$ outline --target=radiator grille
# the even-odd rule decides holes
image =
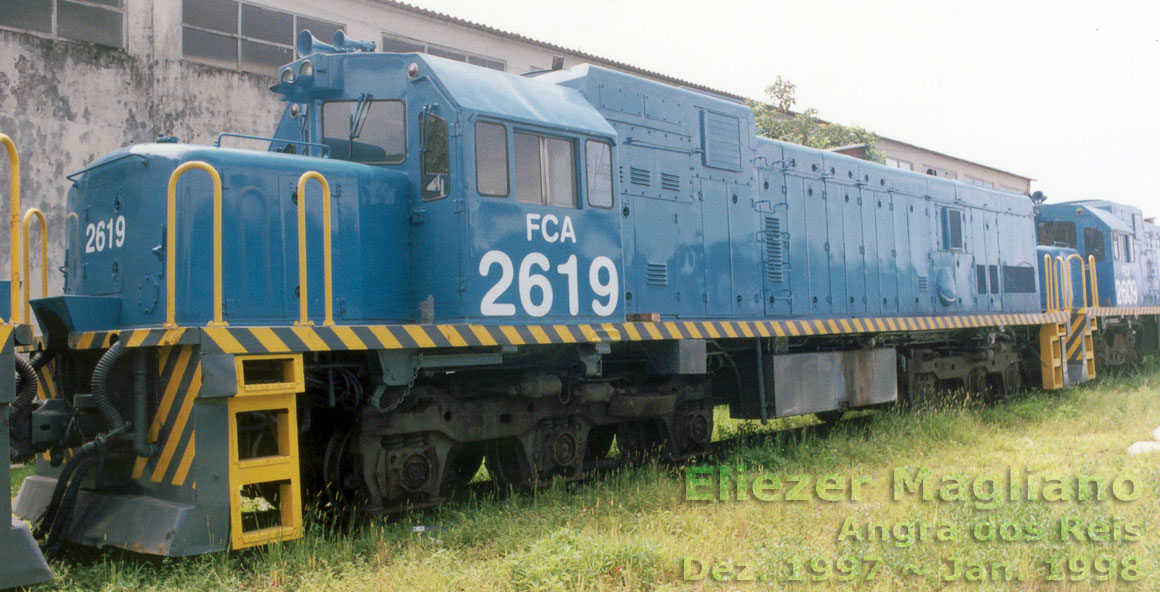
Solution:
[[[774,283],[780,283],[785,281],[784,266],[784,254],[781,230],[781,221],[779,217],[767,216],[764,219],[764,232],[766,275],[769,282]]]
[[[921,292],[925,292],[929,290],[929,280],[927,276],[920,275],[918,278],[918,287]]]
[[[679,176],[671,173],[661,173],[661,189],[669,191],[680,191],[681,187],[681,181]]]
[[[649,186],[651,183],[651,175],[649,170],[632,167],[630,169],[630,179],[633,184]]]
[[[649,262],[646,267],[646,272],[647,282],[649,285],[664,286],[668,286],[667,263],[653,263]]]

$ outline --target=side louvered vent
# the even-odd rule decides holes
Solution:
[[[661,173],[661,186],[663,190],[672,191],[680,191],[681,187],[681,181],[679,176],[671,173]]]
[[[772,283],[780,283],[785,281],[784,266],[784,253],[781,228],[781,218],[773,216],[764,216],[764,225],[765,261],[767,280]]]
[[[921,292],[925,292],[929,290],[929,280],[927,276],[920,275],[918,278],[918,287]]]
[[[667,263],[650,263],[647,263],[646,273],[648,285],[664,286],[668,286]]]
[[[630,181],[634,184],[647,186],[651,184],[651,175],[649,170],[632,167],[630,169]]]

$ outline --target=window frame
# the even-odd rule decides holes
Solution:
[[[509,71],[507,61],[499,58],[495,58],[461,49],[431,43],[391,32],[381,31],[380,36],[381,47],[385,48],[389,39],[412,45],[417,46],[416,52],[439,57],[503,72]],[[453,54],[465,56],[463,61],[445,54]],[[502,67],[496,69],[487,63],[495,64]]]
[[[178,32],[184,40],[185,29],[228,38],[234,43],[234,65],[228,68],[219,63],[195,56],[187,55],[184,43],[181,49],[181,59],[208,66],[274,78],[278,77],[278,68],[285,64],[280,64],[267,73],[243,68],[242,47],[245,42],[291,51],[289,63],[296,59],[295,38],[302,28],[300,21],[304,19],[333,26],[338,30],[346,31],[347,23],[335,22],[280,8],[238,0],[226,0],[235,4],[237,15],[237,26],[235,31],[228,33],[220,30],[187,23],[184,16],[185,3],[195,0],[183,0],[181,7],[181,23]],[[243,17],[246,5],[252,8],[290,15],[292,28],[290,36],[286,43],[271,42],[269,40],[245,35]]]
[[[1041,224],[1045,227],[1048,233],[1047,237],[1051,243],[1046,244],[1039,242],[1040,246],[1063,247],[1075,249],[1078,245],[1077,226],[1075,222],[1064,220],[1050,220],[1041,222],[1037,226],[1037,235]],[[1059,237],[1059,229],[1070,229],[1070,234],[1071,242],[1061,241],[1057,240]],[[1069,238],[1065,236],[1061,238]]]
[[[475,121],[474,138],[475,193],[483,197],[489,197],[503,199],[512,197],[513,189],[512,171],[513,161],[511,152],[512,144],[509,126],[501,122],[484,119],[479,119]],[[481,125],[487,125],[497,127],[501,130],[504,144],[504,164],[505,188],[503,194],[484,193],[480,188],[479,129]]]
[[[1094,256],[1097,263],[1106,260],[1105,236],[1103,231],[1093,227],[1089,226],[1084,228],[1084,238],[1085,256]],[[1098,240],[1091,240],[1094,235],[1098,235]],[[1098,244],[1097,248],[1092,247],[1093,242]]]
[[[611,209],[615,207],[615,178],[613,174],[614,169],[612,143],[608,140],[593,138],[586,138],[584,144],[584,177],[585,183],[584,190],[586,203],[589,207],[601,209]],[[599,205],[592,202],[592,166],[589,159],[589,146],[594,144],[603,145],[608,151],[608,172],[609,180],[608,187],[609,193],[608,205]]]
[[[445,118],[435,114],[429,109],[420,110],[418,122],[420,133],[424,138],[419,148],[420,152],[419,162],[420,174],[420,201],[435,201],[447,198],[452,193],[452,165],[451,161],[453,152],[451,145],[452,140],[451,129],[451,123]],[[429,153],[426,143],[430,138],[428,121],[424,121],[425,118],[435,118],[442,122],[446,129],[446,148],[447,170],[445,174],[448,182],[442,195],[424,195],[426,188],[424,184],[427,173],[427,157]],[[404,138],[406,138],[405,131],[405,122],[404,125]],[[404,154],[405,163],[407,150]]]
[[[403,108],[403,116],[401,119],[403,127],[402,134],[404,151],[402,160],[397,162],[364,162],[352,160],[338,159],[372,166],[397,165],[405,164],[409,158],[410,152],[408,139],[407,114],[407,104],[405,100],[401,99],[376,99],[372,98],[368,100],[372,103],[379,102],[393,102],[402,104]],[[335,99],[327,101],[322,101],[319,105],[318,112],[319,127],[320,133],[319,138],[324,145],[326,138],[325,129],[326,124],[325,109],[326,105],[332,103],[357,103],[358,99]],[[333,148],[330,155],[333,158]]]
[[[69,3],[90,8],[100,9],[112,13],[116,13],[120,15],[121,27],[119,45],[114,46],[64,35],[60,33],[59,0],[48,0],[50,21],[48,31],[4,24],[0,24],[0,30],[9,31],[47,39],[60,40],[105,48],[123,52],[127,51],[128,34],[126,24],[126,0],[120,0],[120,6],[116,7],[90,0],[65,0]]]
[[[532,128],[518,127],[513,125],[511,130],[512,138],[512,155],[511,166],[516,178],[510,180],[514,185],[514,194],[518,203],[576,210],[582,208],[582,201],[580,197],[580,183],[581,177],[579,152],[578,147],[578,137],[543,131]],[[520,185],[519,187],[516,138],[520,134],[538,137],[540,180],[540,202],[521,201],[519,197]],[[571,148],[572,198],[571,205],[563,205],[551,202],[550,189],[551,185],[547,145],[547,139],[566,141]]]
[[[962,252],[966,250],[966,241],[965,236],[966,220],[965,211],[959,208],[950,206],[940,206],[940,228],[942,235],[941,246],[943,250],[949,251]],[[952,212],[958,215],[959,229],[958,235],[959,240],[957,245],[952,244],[951,222],[950,215]]]

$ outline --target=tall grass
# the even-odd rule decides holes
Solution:
[[[783,579],[791,562],[848,556],[880,559],[882,568],[873,582],[859,582],[859,589],[1052,589],[1090,586],[1090,580],[1061,585],[1043,581],[1043,561],[1074,556],[1138,556],[1151,573],[1160,568],[1160,538],[1153,531],[1160,508],[1160,457],[1126,455],[1126,447],[1160,425],[1160,370],[1155,367],[1057,393],[1034,392],[989,406],[963,394],[920,408],[877,412],[823,427],[810,417],[761,422],[731,420],[721,408],[716,415],[716,437],[734,442],[703,463],[738,465],[780,476],[865,475],[871,482],[859,502],[703,502],[687,501],[683,468],[651,464],[619,471],[587,481],[510,496],[481,488],[455,504],[393,520],[324,517],[315,509],[309,517],[305,539],[248,551],[182,559],[153,559],[117,551],[76,550],[52,565],[59,579],[46,589],[266,590],[591,590],[780,589],[784,583],[686,581],[681,574],[687,558],[709,563],[738,562]],[[910,497],[894,502],[889,486],[895,467],[931,467],[937,475],[974,476],[1001,471],[1009,466],[1064,474],[1139,475],[1149,487],[1138,501],[1114,504],[1006,502],[993,510],[981,510],[968,503],[924,502]],[[847,518],[857,523],[948,523],[964,529],[985,521],[1051,525],[1067,513],[1088,520],[1118,518],[1144,522],[1143,539],[1134,543],[1063,544],[1054,537],[1038,542],[978,542],[966,537],[953,542],[837,541],[837,533]],[[903,574],[909,566],[936,568],[948,557],[1019,564],[1026,570],[1026,581],[966,583]],[[849,589],[833,577],[786,586],[807,589]],[[1147,590],[1160,588],[1160,575],[1152,573],[1142,580],[1118,585]]]

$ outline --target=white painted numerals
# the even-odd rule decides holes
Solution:
[[[554,300],[553,286],[546,273],[553,269],[549,260],[543,253],[531,252],[526,255],[519,266],[517,288],[520,304],[526,314],[533,317],[542,317],[550,313]],[[504,252],[493,250],[484,254],[480,261],[479,272],[484,278],[493,274],[493,267],[499,266],[498,280],[484,295],[480,309],[484,316],[512,316],[516,314],[516,305],[499,301],[513,284],[514,266],[510,257]],[[597,297],[590,302],[592,311],[599,316],[609,316],[615,311],[618,302],[619,282],[618,275],[614,262],[607,256],[597,256],[588,268],[588,280],[592,291]],[[565,262],[555,267],[555,273],[565,278],[567,286],[568,311],[571,316],[580,315],[578,261],[576,255],[570,255]]]
[[[1118,279],[1115,282],[1117,300],[1116,304],[1122,306],[1139,304],[1140,300],[1138,287],[1136,281],[1129,277],[1128,278]]]
[[[85,253],[100,252],[109,249],[122,247],[125,241],[126,231],[126,221],[123,215],[110,219],[88,224],[85,229],[86,242],[85,247]]]

